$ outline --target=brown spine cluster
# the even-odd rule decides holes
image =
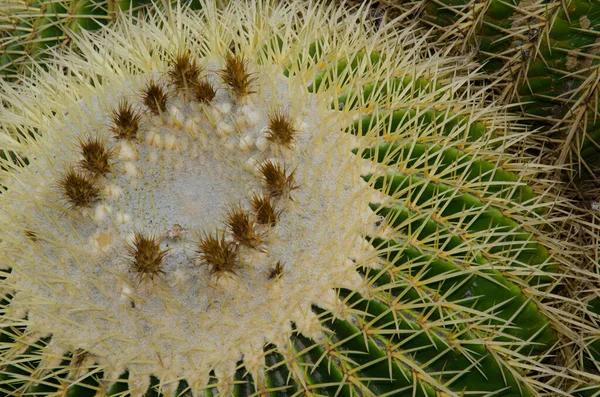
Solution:
[[[242,97],[256,92],[250,87],[255,80],[252,76],[252,74],[248,72],[247,62],[241,55],[228,54],[225,59],[225,68],[221,69],[218,73],[222,80],[227,84],[237,97]]]
[[[235,241],[240,244],[252,248],[256,248],[261,243],[261,239],[254,229],[250,214],[245,210],[239,206],[232,206],[227,215],[227,225]]]
[[[203,265],[209,266],[211,275],[215,275],[218,277],[227,272],[235,274],[235,270],[239,265],[239,258],[237,246],[234,244],[225,240],[225,236],[223,233],[220,238],[218,233],[205,235],[199,240],[197,252]]]
[[[288,113],[279,110],[269,114],[267,139],[272,142],[288,147],[294,142],[294,136],[297,132],[293,126],[293,123]]]
[[[269,270],[269,273],[268,278],[271,280],[280,278],[283,274],[283,266],[280,260]]]
[[[79,207],[90,208],[100,197],[100,192],[95,183],[95,180],[91,178],[84,173],[76,170],[73,168],[69,168],[59,181],[59,185],[62,190],[64,196],[72,208]]]
[[[274,226],[278,219],[280,212],[275,211],[275,205],[270,196],[266,195],[259,195],[255,193],[251,199],[251,204],[252,208],[255,213],[255,218],[257,223],[261,225]]]
[[[137,136],[140,125],[141,115],[133,109],[132,105],[128,101],[124,99],[120,101],[117,109],[113,110],[112,119],[113,125],[111,129],[115,136],[120,139],[133,140],[137,139]]]
[[[264,193],[254,194],[250,199],[250,212],[240,204],[232,205],[225,215],[226,231],[217,231],[211,234],[205,233],[198,241],[196,251],[201,264],[209,266],[211,275],[219,277],[225,273],[235,274],[241,263],[239,250],[241,246],[251,249],[263,249],[265,227],[271,228],[277,224],[281,211],[277,211],[276,204],[278,200],[290,198],[290,192],[296,188],[293,172],[288,174],[286,168],[274,161],[268,160],[259,166]],[[113,154],[105,140],[95,137],[88,137],[79,141],[80,151],[83,159],[78,163],[80,171],[70,167],[60,180],[59,184],[67,201],[74,207],[89,207],[100,198],[100,192],[96,184],[100,178],[110,173],[112,169],[110,159]],[[189,94],[199,102],[209,104],[215,97],[216,91],[207,76],[202,77],[203,69],[187,52],[177,54],[167,73],[170,85],[183,92],[184,98]],[[146,235],[139,231],[135,231],[132,243],[126,246],[131,271],[139,280],[148,279],[152,280],[164,273],[162,266],[168,250],[161,250],[161,238]],[[116,138],[132,141],[137,140],[142,116],[127,99],[121,99],[117,108],[112,111],[111,118],[112,124],[109,128]],[[233,54],[225,57],[225,68],[217,73],[237,96],[241,97],[254,92],[250,87],[254,80],[243,57]],[[154,115],[165,113],[170,95],[161,81],[149,80],[142,89],[139,97],[142,104]],[[268,120],[269,140],[278,144],[289,147],[294,141],[295,130],[288,114],[282,111],[276,111],[270,115]],[[277,279],[283,274],[283,266],[279,260],[269,272],[268,279]]]
[[[168,98],[168,94],[164,87],[158,83],[154,81],[149,81],[144,88],[142,92],[141,98],[143,103],[153,114],[158,115],[164,113],[166,109],[166,105]]]
[[[140,281],[146,278],[154,281],[154,277],[165,273],[162,269],[162,263],[164,258],[168,251],[160,248],[161,239],[153,236],[146,236],[139,231],[135,231],[133,241],[127,248],[128,253],[131,257],[130,266],[131,271],[135,273]]]
[[[196,60],[191,57],[188,52],[184,52],[177,55],[175,60],[172,63],[168,73],[171,83],[176,89],[181,91],[186,95],[191,94],[194,99],[202,103],[210,103],[214,98],[216,94],[216,90],[206,77],[201,77],[203,73],[203,69]]]
[[[209,81],[205,77],[205,79],[199,81],[192,87],[192,91],[195,99],[199,102],[204,103],[210,103],[214,98],[216,94],[216,90]]]
[[[202,67],[198,64],[196,60],[191,57],[188,52],[183,52],[178,54],[177,54],[175,59],[171,64],[168,75],[172,84],[178,89],[190,89],[198,80],[202,72]]]
[[[113,153],[107,147],[106,141],[96,137],[97,138],[88,138],[84,140],[80,139],[79,144],[80,150],[83,158],[80,162],[81,168],[94,174],[104,176],[111,172],[111,168],[110,159]]]
[[[265,189],[272,198],[280,198],[284,197],[289,198],[291,192],[299,187],[294,182],[294,170],[288,175],[285,167],[271,160],[267,160],[259,166],[259,171],[262,176]]]
[[[258,194],[254,193],[250,201],[253,213],[243,209],[241,205],[233,205],[226,215],[226,222],[227,228],[231,235],[233,241],[227,241],[223,232],[219,240],[219,232],[213,235],[205,235],[200,239],[197,252],[202,263],[211,267],[210,273],[219,276],[226,272],[235,274],[235,269],[240,265],[238,247],[243,246],[253,249],[262,249],[261,244],[265,241],[257,229],[257,225],[272,227],[276,225],[281,211],[275,210],[275,199],[289,198],[289,192],[297,188],[293,179],[293,172],[287,175],[286,169],[273,161],[267,161],[258,168],[263,177],[264,188],[268,194]],[[269,274],[269,279],[277,279],[282,275],[283,266],[279,261]]]

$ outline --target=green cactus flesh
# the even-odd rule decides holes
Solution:
[[[138,12],[148,8],[153,2],[149,0],[48,0],[17,1],[13,3],[9,0],[6,4],[0,5],[0,22],[5,26],[0,26],[0,76],[18,80],[34,62],[40,63],[48,56],[48,52],[53,49],[70,45],[72,35],[77,33],[81,30],[95,30],[117,19],[120,12]],[[192,1],[188,4],[195,8],[200,6],[199,1]]]
[[[563,1],[541,0],[481,1],[459,0],[442,0],[433,2],[403,1],[397,7],[403,10],[421,9],[422,21],[438,30],[440,40],[454,39],[453,45],[464,51],[476,47],[479,59],[490,74],[499,78],[504,86],[503,93],[509,100],[520,103],[524,112],[544,122],[557,132],[555,136],[565,142],[562,148],[561,161],[571,160],[578,163],[583,160],[584,167],[578,167],[577,172],[589,172],[595,168],[595,159],[599,153],[600,128],[597,121],[598,104],[595,98],[598,85],[597,73],[600,32],[599,24],[600,4],[593,0],[573,0]]]
[[[69,36],[81,29],[97,29],[108,21],[116,16],[116,10],[126,10],[129,6],[130,2],[117,3],[113,2],[82,1],[64,2],[36,0],[27,5],[13,4],[13,11],[10,4],[4,5],[7,9],[6,22],[14,26],[3,35],[2,55],[0,62],[3,73],[7,75],[25,73],[24,66],[44,55],[46,50],[62,43],[67,43]]]
[[[490,105],[490,93],[472,84],[479,78],[473,65],[429,51],[409,30],[398,34],[388,24],[376,30],[359,14],[344,15],[334,8],[321,10],[295,4],[278,6],[266,3],[231,6],[221,13],[204,3],[202,13],[174,9],[171,16],[158,9],[145,20],[123,19],[100,35],[76,40],[77,52],[68,52],[34,72],[31,83],[15,90],[0,118],[7,125],[2,139],[31,160],[24,169],[2,159],[4,191],[0,196],[0,243],[9,267],[1,274],[0,391],[6,395],[64,396],[258,396],[536,396],[588,394],[590,379],[579,366],[554,370],[564,350],[583,343],[555,309],[568,300],[556,291],[573,258],[557,227],[571,208],[544,178],[546,170],[526,149],[545,150],[505,109]],[[210,241],[208,226],[224,227],[212,214],[227,208],[193,200],[194,206],[208,206],[207,218],[194,222],[195,207],[182,209],[198,243],[181,243],[182,229],[167,229],[179,209],[160,207],[161,194],[183,194],[212,156],[222,161],[211,173],[234,185],[227,195],[245,200],[247,178],[262,172],[262,182],[249,179],[252,191],[261,183],[277,209],[277,225],[234,229]],[[90,177],[90,184],[100,184],[101,205],[90,207],[76,192],[90,188],[82,182],[72,190],[64,173],[81,155],[71,153],[93,131],[111,145],[105,156],[116,156],[107,175]],[[191,304],[224,321],[202,331],[221,339],[216,352],[196,341],[195,319],[184,317]],[[276,144],[269,114],[279,106],[288,106],[294,138]],[[164,112],[138,99],[150,80],[170,87]],[[221,243],[244,258],[230,269],[214,263]],[[183,315],[167,345],[152,323]],[[119,138],[119,120],[140,121],[140,137]],[[215,99],[198,99],[199,72],[217,91]],[[278,254],[287,261],[278,273],[255,270]],[[92,322],[78,316],[72,295],[95,303],[84,307]],[[161,265],[138,275],[120,269],[133,260],[138,268]],[[14,131],[34,131],[42,136],[15,143]],[[287,161],[270,180],[266,171],[274,158]],[[239,299],[258,314],[250,320],[237,311]],[[276,294],[306,308],[304,320]],[[121,298],[107,298],[113,313],[100,305],[121,282]],[[258,346],[241,345],[244,335],[260,335]],[[351,264],[319,263],[319,256],[345,259]],[[120,212],[142,207],[133,224]],[[359,253],[344,252],[355,243],[339,236],[361,240]],[[34,98],[42,105],[35,111],[21,106]],[[89,172],[79,166],[71,177],[85,179]],[[77,79],[65,75],[60,67],[67,61]],[[168,237],[139,238],[148,229]],[[312,290],[333,296],[333,302],[313,296]],[[119,336],[121,321],[136,325]],[[324,234],[316,248],[309,244],[314,235]],[[220,326],[242,339],[231,342]],[[185,354],[195,354],[196,362],[181,362]],[[246,240],[236,239],[236,230],[246,230]],[[222,188],[207,180],[206,192]],[[66,273],[89,274],[90,281]],[[153,248],[140,254],[142,241]],[[325,226],[315,231],[302,223]],[[288,237],[286,228],[303,232]],[[232,74],[235,59],[242,70]],[[135,320],[121,320],[122,311]]]

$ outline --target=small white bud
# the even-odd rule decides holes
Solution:
[[[133,292],[131,286],[123,282],[120,287],[121,287],[120,296],[120,300],[128,303],[131,301]]]
[[[111,211],[110,207],[103,204],[99,204],[95,207],[94,216],[94,220],[98,223],[102,222]]]
[[[126,284],[123,284],[121,288],[121,292],[123,295],[130,296],[132,293],[133,292],[130,286]]]
[[[225,140],[223,144],[223,147],[228,150],[232,152],[234,152],[236,148],[236,146],[234,142],[230,140]]]
[[[104,193],[105,197],[110,198],[118,199],[122,194],[123,192],[122,188],[116,185],[108,184],[104,189]]]
[[[247,117],[252,126],[255,126],[259,124],[261,120],[261,116],[259,112],[255,111],[252,111]]]
[[[159,133],[158,132],[154,130],[149,130],[146,136],[146,142],[150,145],[154,147],[159,148],[161,145],[161,137]]]
[[[185,121],[185,116],[182,111],[178,108],[174,106],[173,105],[170,109],[170,121],[172,125],[179,126],[179,127],[183,126],[186,120]]]
[[[245,167],[247,171],[252,172],[256,172],[259,162],[255,156],[251,156],[245,163]]]
[[[210,111],[209,116],[215,125],[216,124],[220,123],[223,118],[223,116],[219,110],[215,108],[211,108]]]
[[[131,220],[131,216],[129,214],[123,213],[118,213],[116,216],[116,220],[118,223],[123,224],[127,223]]]
[[[137,168],[135,164],[130,162],[127,162],[124,164],[125,168],[126,175],[130,177],[134,177],[138,176],[138,172]]]
[[[265,137],[261,135],[255,140],[255,144],[257,148],[261,151],[263,151],[267,150],[269,146],[269,142],[268,141]]]
[[[187,132],[193,135],[196,131],[197,127],[197,122],[193,119],[187,119],[184,124],[183,129]]]
[[[249,112],[251,112],[252,109],[251,108],[249,105],[245,105],[240,108],[240,112],[243,116],[247,116]]]
[[[254,143],[254,137],[248,134],[249,135],[244,135],[240,137],[238,147],[239,145],[240,150],[245,151],[247,151],[251,149]]]
[[[119,152],[119,159],[125,161],[134,161],[138,159],[138,155],[136,150],[135,149],[129,142],[125,141],[121,141],[120,143]]]
[[[165,138],[164,144],[164,148],[168,150],[175,150],[176,146],[176,143],[177,139],[174,135],[170,134]]]
[[[256,110],[255,111],[253,106],[246,105],[242,107],[241,111],[245,119],[247,124],[251,127],[255,127],[260,121],[260,115]]]

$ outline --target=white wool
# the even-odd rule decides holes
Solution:
[[[123,213],[118,213],[116,217],[116,222],[120,224],[124,224],[129,222],[131,221],[131,217],[129,214]]]
[[[112,185],[108,184],[104,189],[104,193],[107,198],[112,198],[117,199],[121,196],[123,192],[122,188],[116,185]]]
[[[216,104],[215,107],[222,115],[226,115],[230,113],[232,108],[232,104],[228,101],[224,102],[221,102]]]
[[[217,129],[216,131],[218,135],[222,137],[226,137],[230,135],[234,132],[234,127],[230,123],[223,121],[218,124]]]
[[[94,217],[95,221],[99,223],[105,220],[107,216],[111,211],[110,207],[106,205],[102,204],[100,204],[95,207]]]
[[[180,127],[184,125],[186,121],[185,116],[179,108],[175,106],[173,106],[169,109],[170,113],[170,122],[172,125]]]
[[[134,163],[130,162],[125,162],[124,165],[125,172],[128,177],[137,177],[138,175],[138,169],[136,165]]]
[[[177,138],[176,136],[172,134],[168,134],[165,138],[163,144],[164,149],[169,150],[175,150],[176,148]]]
[[[146,135],[146,141],[149,145],[154,147],[156,148],[160,148],[161,144],[161,137],[158,131],[152,129],[151,128]]]

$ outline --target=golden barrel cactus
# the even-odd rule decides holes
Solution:
[[[142,19],[124,16],[112,28],[74,37],[74,51],[60,52],[17,86],[3,82],[0,144],[12,157],[2,161],[0,208],[1,295],[0,390],[7,395],[64,396],[186,395],[477,396],[535,396],[568,395],[594,379],[581,362],[588,346],[581,333],[590,332],[581,305],[563,289],[563,283],[583,279],[576,269],[579,248],[564,236],[574,206],[561,195],[542,159],[550,154],[505,108],[498,106],[470,59],[432,50],[423,36],[388,25],[373,26],[362,9],[350,14],[337,8],[265,1],[237,3],[222,10],[207,2],[199,13],[182,6],[158,8]]]

